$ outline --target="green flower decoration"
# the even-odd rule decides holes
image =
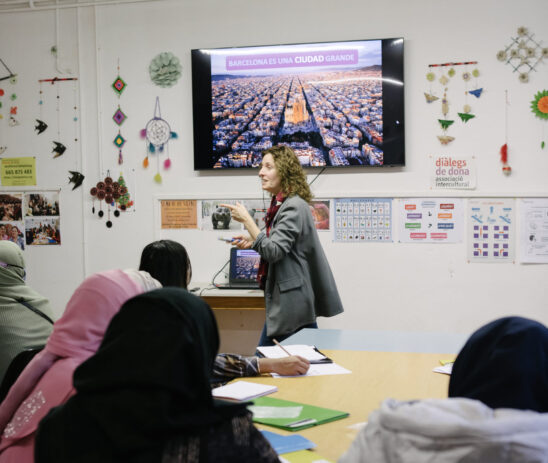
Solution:
[[[535,96],[533,101],[531,103],[531,109],[534,114],[538,117],[544,119],[548,119],[548,90],[544,90],[538,92]]]
[[[428,74],[427,72],[426,79],[431,82],[435,80],[435,74],[433,72],[429,72]]]
[[[479,78],[480,73],[478,69],[474,69],[472,72],[472,75],[477,78],[478,76]]]
[[[452,77],[455,75],[456,71],[452,68],[450,70],[449,68],[448,74],[451,78]]]
[[[149,71],[152,81],[157,85],[161,87],[171,87],[178,81],[182,73],[182,67],[178,58],[169,52],[163,52],[156,56],[149,65]]]

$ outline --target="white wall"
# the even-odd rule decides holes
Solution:
[[[261,197],[255,172],[193,172],[192,111],[190,49],[196,48],[395,37],[405,38],[406,168],[371,170],[325,171],[312,186],[317,197],[429,195],[429,155],[473,155],[477,158],[478,189],[464,193],[469,196],[528,195],[548,196],[548,151],[539,148],[543,124],[530,113],[529,104],[534,94],[548,85],[548,63],[539,65],[529,84],[521,84],[514,73],[494,57],[521,25],[527,27],[548,47],[548,33],[545,28],[548,4],[545,0],[495,0],[450,2],[445,0],[347,0],[343,2],[308,0],[267,2],[252,0],[176,0],[64,10],[59,13],[60,68],[69,68],[81,79],[81,142],[61,158],[52,160],[50,142],[32,131],[37,111],[38,79],[55,75],[55,61],[48,52],[55,41],[55,11],[1,14],[0,19],[1,58],[19,75],[17,90],[22,126],[0,132],[10,148],[6,156],[37,155],[39,189],[61,188],[62,247],[28,247],[29,284],[52,299],[59,314],[83,276],[105,268],[136,266],[142,246],[159,236],[154,215],[155,197],[173,195],[195,197]],[[337,280],[347,312],[331,320],[320,320],[321,327],[413,331],[468,332],[496,316],[519,313],[548,323],[546,308],[548,265],[492,264],[467,264],[465,244],[334,244],[326,233],[321,239]],[[422,93],[428,89],[425,77],[430,63],[477,59],[485,94],[474,102],[477,118],[464,130],[455,129],[456,141],[443,148],[436,139],[437,123]],[[116,177],[119,171],[112,141],[118,129],[111,119],[118,101],[111,87],[119,58],[122,78],[129,84],[120,101],[128,118],[121,130],[126,139],[124,169],[134,169],[136,211],[115,220],[111,231],[91,211],[90,189],[109,168]],[[153,181],[154,170],[140,167],[145,150],[138,132],[153,115],[155,97],[160,96],[162,115],[181,136],[170,144],[173,165],[160,186]],[[227,250],[212,234],[191,231],[159,234],[181,239],[192,255],[196,281],[208,281],[227,256]],[[183,61],[183,77],[177,85],[164,90],[151,84],[147,71],[150,60],[161,51],[171,51]],[[511,177],[502,176],[498,152],[505,139],[505,89],[510,98],[508,137]],[[80,168],[86,176],[83,188],[73,191],[67,185],[68,171]],[[65,99],[63,130],[72,131],[71,102]]]

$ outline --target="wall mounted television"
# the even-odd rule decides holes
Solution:
[[[248,168],[259,167],[264,149],[283,143],[293,147],[304,167],[398,166],[405,165],[403,50],[403,38],[384,39],[191,50],[192,70],[194,149],[194,170]]]

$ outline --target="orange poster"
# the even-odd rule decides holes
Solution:
[[[161,229],[197,229],[197,200],[161,200]]]

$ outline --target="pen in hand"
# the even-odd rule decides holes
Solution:
[[[273,338],[273,342],[280,348],[289,356],[293,355],[289,353],[277,340]]]

